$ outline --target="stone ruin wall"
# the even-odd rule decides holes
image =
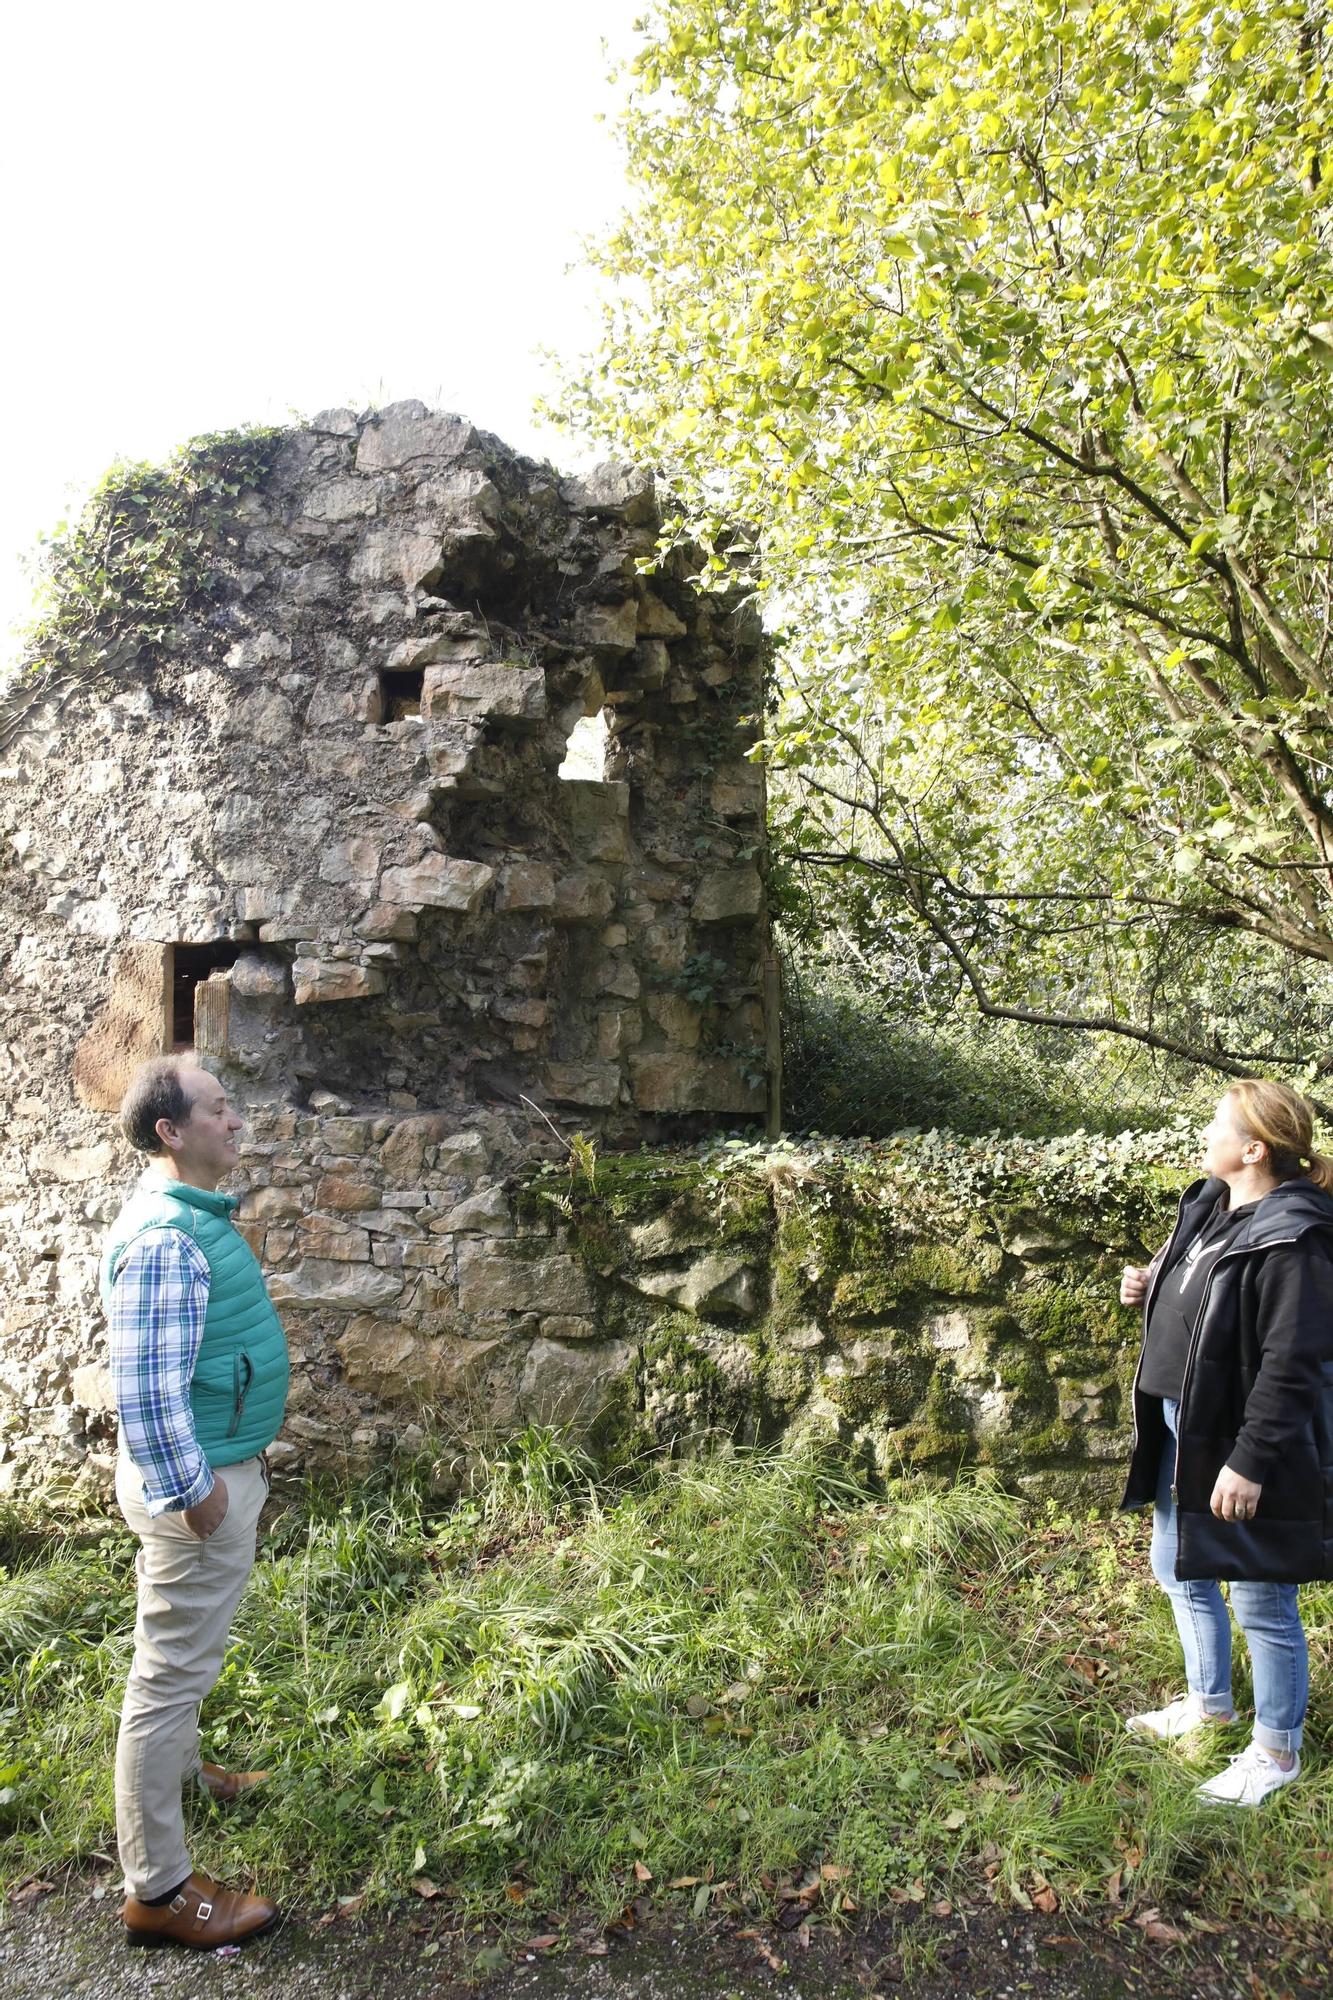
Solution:
[[[634,1376],[636,1350],[598,1324],[589,1275],[558,1221],[510,1198],[516,1175],[581,1130],[611,1149],[764,1120],[773,1005],[766,1010],[763,774],[746,758],[763,698],[763,641],[742,587],[700,595],[678,557],[645,576],[660,524],[650,481],[615,467],[572,480],[518,457],[460,419],[408,402],[365,417],[330,411],[287,438],[268,477],[217,536],[218,593],[155,664],[129,663],[113,684],[30,702],[0,759],[0,1488],[106,1489],[115,1453],[95,1281],[99,1237],[139,1167],[109,1116],[137,1060],[192,1038],[246,1115],[244,1227],[269,1273],[293,1346],[292,1398],[280,1458],[361,1467],[432,1411],[468,1429],[549,1418],[588,1427]],[[579,719],[601,718],[601,776],[559,775]]]

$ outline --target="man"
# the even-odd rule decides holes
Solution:
[[[110,1327],[110,1372],[121,1427],[116,1497],[140,1544],[135,1652],[123,1702],[116,1766],[118,1848],[128,1891],[121,1918],[133,1944],[175,1942],[201,1949],[241,1941],[271,1927],[278,1915],[271,1900],[225,1889],[194,1871],[185,1845],[181,1790],[188,1777],[228,1801],[267,1774],[229,1775],[199,1759],[198,1711],[220,1670],[233,1614],[253,1564],[257,1526],[268,1487],[266,1451],[282,1423],[288,1380],[286,1341],[256,1258],[231,1221],[237,1200],[218,1191],[219,1182],[236,1169],[241,1125],[220,1083],[186,1056],[143,1064],[129,1084],[120,1112],[125,1135],[151,1161],[107,1235],[100,1285]]]

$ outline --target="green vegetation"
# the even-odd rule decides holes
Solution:
[[[134,656],[157,654],[171,645],[174,627],[209,604],[223,578],[220,567],[240,542],[232,523],[237,499],[263,481],[289,432],[282,428],[256,426],[197,437],[176,451],[164,465],[118,462],[102,480],[76,522],[61,525],[45,542],[44,606],[25,647],[27,669],[38,676],[97,680]]]
[[[1024,1509],[983,1478],[941,1493],[907,1481],[876,1495],[833,1462],[787,1454],[643,1467],[593,1491],[584,1462],[538,1431],[500,1452],[452,1507],[432,1498],[427,1466],[349,1496],[309,1491],[290,1501],[272,1527],[203,1724],[207,1753],[230,1765],[271,1767],[272,1784],[229,1815],[201,1799],[188,1808],[199,1864],[310,1902],[426,1895],[455,1921],[558,1930],[577,1905],[613,1917],[632,1894],[761,1923],[783,1907],[782,1888],[812,1881],[800,1914],[833,1923],[886,1901],[941,1892],[1138,1909],[1164,1903],[1200,1916],[1328,1916],[1333,1800],[1318,1759],[1333,1646],[1333,1590],[1307,1593],[1316,1689],[1309,1778],[1257,1816],[1217,1817],[1192,1799],[1197,1769],[1125,1736],[1120,1716],[1174,1684],[1179,1670],[1167,1609],[1148,1576],[1143,1522],[1086,1522]],[[50,1555],[10,1517],[0,1580],[0,1871],[11,1878],[84,1860],[111,1841],[111,1756],[132,1618],[131,1544],[121,1531],[89,1532]]]
[[[1320,1],[986,0],[958,9],[918,0],[656,0],[647,8],[622,130],[634,201],[596,261],[610,278],[601,350],[568,382],[563,414],[659,472],[679,505],[663,543],[696,549],[703,579],[725,584],[728,557],[756,551],[756,583],[787,630],[766,754],[781,854],[773,907],[849,938],[880,992],[904,984],[992,1018],[1105,1030],[1219,1069],[1276,1065],[1317,1081],[1333,996],[1332,808],[1326,786],[1332,557],[1327,406],[1333,345],[1328,9]]]

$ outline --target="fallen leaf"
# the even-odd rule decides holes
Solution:
[[[1036,1909],[1046,1915],[1054,1914],[1059,1909],[1059,1899],[1057,1893],[1042,1879],[1033,1890],[1032,1900]]]
[[[667,1885],[669,1889],[673,1890],[697,1887],[702,1879],[698,1876],[681,1876],[671,1880]]]
[[[1136,1924],[1144,1930],[1146,1936],[1155,1942],[1162,1943],[1184,1943],[1188,1941],[1188,1933],[1179,1927],[1159,1919],[1155,1910],[1143,1913],[1135,1919]]]
[[[441,1892],[437,1884],[430,1878],[422,1873],[413,1877],[411,1885],[417,1895],[426,1900],[431,1900],[437,1898]]]
[[[728,1686],[718,1697],[719,1703],[728,1705],[742,1703],[752,1691],[752,1684],[746,1681],[738,1681]]]
[[[954,1808],[946,1816],[943,1823],[946,1830],[954,1831],[960,1829],[966,1824],[967,1818],[966,1812],[960,1808]]]
[[[11,1901],[20,1904],[32,1901],[43,1895],[54,1893],[56,1885],[50,1881],[33,1877],[19,1884],[11,1893]]]
[[[821,1865],[820,1874],[823,1880],[831,1882],[847,1879],[850,1875],[850,1869],[834,1864],[826,1863]]]
[[[609,1947],[604,1940],[598,1939],[587,1943],[582,1947],[583,1955],[588,1956],[600,1956],[608,1954]]]
[[[634,1864],[634,1873],[636,1880],[642,1883],[648,1883],[654,1880],[652,1873],[642,1861],[636,1860]]]
[[[708,1716],[712,1709],[712,1703],[707,1696],[698,1693],[689,1695],[685,1704],[687,1715],[693,1719],[701,1719]]]
[[[1114,1905],[1119,1905],[1122,1899],[1121,1894],[1123,1878],[1123,1870],[1117,1869],[1106,1880],[1105,1891],[1108,1902]]]
[[[524,1949],[538,1951],[546,1951],[559,1942],[559,1935],[555,1933],[548,1933],[535,1936],[527,1940]]]
[[[506,1885],[505,1893],[508,1900],[518,1905],[522,1905],[526,1901],[527,1889],[525,1884],[518,1882],[511,1882]]]
[[[795,1934],[796,1941],[802,1949],[809,1950],[811,1942],[811,1928],[809,1922],[805,1921],[799,1927]]]
[[[946,1899],[941,1899],[931,1905],[932,1912],[936,1917],[946,1918],[952,1915],[953,1909],[951,1902]]]

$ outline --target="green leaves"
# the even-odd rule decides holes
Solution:
[[[811,13],[792,0],[730,0],[722,27],[707,0],[660,0],[645,22],[648,67],[670,95],[634,94],[623,131],[638,212],[598,259],[610,281],[603,354],[566,384],[565,415],[657,468],[681,505],[673,540],[699,545],[706,574],[722,519],[745,520],[762,542],[763,581],[791,632],[769,747],[777,812],[820,782],[861,803],[820,809],[827,852],[878,865],[899,839],[926,856],[934,898],[1002,885],[1028,897],[1086,889],[1090,902],[1067,927],[1007,925],[987,906],[978,946],[985,977],[1042,1006],[1054,980],[1123,1015],[1144,979],[1156,1014],[1190,1004],[1099,911],[1098,894],[1113,883],[1195,925],[1199,951],[1242,927],[1276,952],[1333,964],[1326,743],[1267,708],[1275,698],[1327,703],[1333,570],[1327,403],[1333,305],[1327,162],[1333,137],[1322,18],[1292,3],[1254,11],[1142,0],[986,0],[960,17],[865,0]],[[1210,813],[1241,793],[1252,816],[1243,845],[1207,836]],[[902,894],[881,921],[925,925],[922,901]],[[930,684],[940,718],[927,738],[916,727],[917,691]],[[874,773],[848,785],[868,733],[884,748]],[[958,939],[974,935],[958,901],[942,911]],[[853,668],[866,669],[877,698],[852,695]],[[1201,857],[1187,882],[1175,865],[1181,850]],[[1088,778],[1103,755],[1116,779]]]

